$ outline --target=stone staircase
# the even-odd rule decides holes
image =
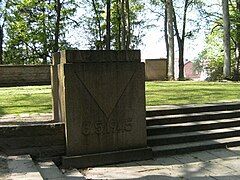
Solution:
[[[238,146],[240,145],[240,103],[225,103],[223,104],[219,104],[196,106],[187,105],[189,106],[167,108],[161,110],[153,109],[147,111],[147,138],[148,146],[152,147],[154,156],[159,156],[189,153],[195,151],[208,150],[218,148]]]

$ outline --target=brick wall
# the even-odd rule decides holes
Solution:
[[[195,80],[193,79],[199,79],[200,77],[200,73],[199,73],[195,71],[194,70],[193,63],[190,61],[188,61],[184,66],[184,74],[185,78],[191,79]]]
[[[51,84],[50,79],[50,65],[3,65],[5,66],[0,66],[0,87],[10,86],[14,86],[33,85],[47,85]]]
[[[167,59],[146,59],[145,62],[145,79],[148,80],[166,80],[167,74]]]

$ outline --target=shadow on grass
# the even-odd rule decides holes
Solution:
[[[3,107],[0,106],[0,117],[6,114]]]
[[[5,106],[1,107],[0,105],[0,117],[3,117],[4,115],[11,114],[20,114],[25,113],[29,114],[36,113],[50,113],[52,110],[52,106],[50,105],[8,105],[10,106]],[[13,111],[10,109],[16,109],[18,110],[13,112],[15,113],[10,113]],[[24,109],[21,109],[22,108]]]
[[[8,106],[3,106],[5,107],[1,109],[3,109],[6,108],[12,108],[16,107],[17,108],[21,107],[32,108],[30,107],[39,108],[44,107],[51,108],[51,105],[6,105]],[[0,109],[0,114],[1,112],[1,111]]]

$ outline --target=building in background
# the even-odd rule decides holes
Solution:
[[[162,81],[167,80],[167,59],[165,58],[161,58],[157,59],[145,59],[145,79],[148,81]],[[185,60],[184,71],[184,76],[187,80],[202,81],[206,80],[207,78],[207,71],[206,64],[203,64],[203,67],[201,71],[198,71],[194,66],[194,62],[187,59]],[[178,66],[178,59],[175,59],[174,71],[176,81],[178,78],[179,69]]]
[[[200,80],[201,74],[201,72],[200,72],[196,70],[195,70],[193,62],[189,61],[187,61],[184,65],[184,75],[186,79],[195,80]]]

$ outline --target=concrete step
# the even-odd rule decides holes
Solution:
[[[226,110],[222,111],[204,112],[194,113],[184,114],[166,115],[152,117],[148,117],[146,118],[147,122],[147,126],[160,125],[168,124],[172,124],[188,122],[204,121],[220,119],[235,118],[236,118],[240,117],[240,109],[236,110]]]
[[[240,102],[234,102],[230,103],[222,103],[214,104],[196,105],[181,105],[162,107],[164,106],[154,107],[147,107],[148,111],[147,109],[146,116],[149,117],[166,115],[183,114],[194,113],[203,112],[216,111],[235,110],[240,109]]]
[[[86,178],[82,175],[84,174],[82,174],[76,169],[73,169],[69,170],[65,170],[64,173],[66,179],[69,180],[77,180],[75,179],[82,180],[86,180]]]
[[[202,141],[198,142],[194,142],[177,144],[170,145],[156,146],[152,147],[153,153],[154,156],[156,157],[170,155],[182,154],[189,153],[197,151],[201,151],[205,150],[221,148],[230,147],[240,146],[240,137],[233,137],[231,138],[218,139]]]
[[[32,159],[30,156],[31,155],[23,155],[19,156],[9,156],[8,159],[8,166],[10,177],[9,175],[8,179],[14,179],[34,180],[43,180],[43,179]]]
[[[5,150],[6,154],[9,155],[21,155],[26,154],[26,153],[31,155],[32,157],[37,158],[50,157],[57,156],[61,156],[65,154],[65,146],[51,146],[47,147],[33,147],[17,149],[9,149]]]
[[[49,160],[50,161],[41,162],[37,162],[37,164],[36,165],[40,173],[44,180],[45,179],[51,180],[60,179],[65,179],[65,176],[59,169],[55,164],[53,161]]]
[[[190,132],[186,132],[173,134],[169,134],[152,136],[148,136],[147,138],[147,142],[149,146],[157,146],[175,144],[186,143],[191,142],[195,142],[200,141],[217,139],[235,137],[240,136],[240,127],[235,127],[237,128],[227,128],[211,130],[200,131]]]
[[[207,121],[191,122],[176,124],[156,125],[147,127],[147,132],[148,136],[156,135],[173,134],[185,132],[190,132],[206,130],[220,129],[224,128],[235,127],[239,127],[240,125],[240,118],[234,118],[230,119],[223,119]]]

